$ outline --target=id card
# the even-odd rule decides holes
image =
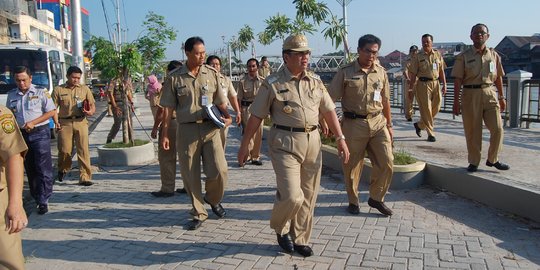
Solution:
[[[207,106],[208,104],[208,97],[205,95],[204,94],[201,98],[201,105],[203,106]]]
[[[438,70],[438,66],[437,62],[434,62],[433,65],[433,70]]]
[[[489,65],[489,71],[490,73],[494,73],[495,71],[495,64],[494,62],[490,62]]]
[[[375,90],[374,95],[374,96],[373,100],[377,102],[381,102],[382,101],[381,90]]]

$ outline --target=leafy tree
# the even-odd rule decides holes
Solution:
[[[145,76],[153,73],[160,72],[160,63],[165,57],[166,45],[176,40],[177,34],[175,29],[169,26],[165,20],[165,17],[150,11],[146,16],[142,25],[144,29],[142,33],[146,34],[134,41],[143,59],[144,73]]]
[[[268,19],[265,20],[267,26],[263,32],[259,34],[259,42],[264,45],[268,45],[277,39],[284,39],[287,34],[290,33],[291,26],[290,22],[290,18],[289,18],[284,15],[279,14],[272,16]],[[262,35],[262,40],[261,38]]]

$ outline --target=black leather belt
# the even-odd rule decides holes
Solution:
[[[419,80],[423,82],[434,81],[438,80],[438,78],[421,77],[420,77],[419,76]]]
[[[463,88],[478,89],[485,88],[493,86],[493,84],[475,84],[473,85],[464,85]]]
[[[345,118],[354,119],[367,119],[374,118],[374,117],[379,115],[380,113],[380,112],[364,115],[360,115],[350,112],[343,112],[343,114]]]
[[[281,125],[274,124],[273,127],[277,128],[278,129],[294,132],[309,132],[313,131],[317,129],[317,127],[316,125],[303,128],[290,127]]]
[[[242,100],[241,102],[241,106],[249,106],[254,102],[250,101],[246,101]]]
[[[43,125],[35,127],[29,131],[28,131],[25,129],[21,128],[20,130],[24,132],[28,132],[29,133],[37,131],[44,129],[48,129],[49,128],[49,124],[44,124],[46,125]]]
[[[69,117],[63,117],[59,119],[70,119],[68,120],[81,119],[85,117],[86,116],[73,116]]]

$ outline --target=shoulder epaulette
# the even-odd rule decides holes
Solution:
[[[319,75],[311,71],[309,72],[309,76],[317,80],[321,80]]]
[[[266,81],[270,84],[271,84],[275,83],[278,79],[276,74],[278,73],[273,73],[275,74],[270,74],[266,79]]]

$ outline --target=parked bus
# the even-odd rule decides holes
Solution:
[[[0,45],[0,104],[5,105],[6,101],[7,92],[16,87],[13,71],[18,66],[26,66],[32,73],[32,83],[39,87],[46,88],[50,94],[55,87],[66,82],[66,70],[71,64],[71,55],[56,48],[43,46],[23,45]]]

